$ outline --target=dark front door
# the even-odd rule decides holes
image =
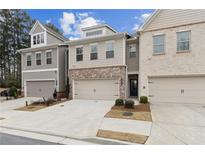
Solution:
[[[136,79],[130,79],[130,96],[133,96],[137,97],[138,95],[138,80]]]

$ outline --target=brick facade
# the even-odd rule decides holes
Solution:
[[[69,96],[72,100],[72,90],[73,92],[72,86],[73,80],[92,79],[115,79],[120,80],[120,85],[119,90],[120,94],[120,98],[126,98],[126,66],[113,66],[111,67],[104,67],[92,68],[74,69],[70,69],[68,73],[69,77],[70,89]]]

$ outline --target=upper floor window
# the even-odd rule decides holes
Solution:
[[[32,64],[31,58],[31,54],[29,54],[26,56],[27,60],[27,66],[31,66]]]
[[[95,30],[97,31],[86,32],[85,36],[86,34],[86,38],[87,37],[101,35],[102,34],[102,30]]]
[[[46,63],[48,64],[52,64],[52,53],[53,52],[49,51],[47,52],[46,53]]]
[[[165,35],[163,34],[161,35],[157,35],[153,36],[153,53],[156,54],[164,53],[165,51]]]
[[[44,33],[40,33],[42,34],[37,34],[33,35],[33,45],[43,44],[44,42]]]
[[[91,47],[90,60],[94,60],[98,59],[97,46],[96,44],[94,45],[89,46]]]
[[[83,59],[83,47],[80,47],[76,48],[76,61],[82,61]]]
[[[106,56],[107,60],[109,58],[114,58],[114,42],[109,42],[107,43],[106,44]]]
[[[128,50],[130,59],[131,58],[136,57],[136,44],[130,44],[129,46],[128,44]]]
[[[177,32],[177,51],[180,51],[178,52],[183,51],[189,51],[190,49],[190,31],[184,31],[182,32]]]
[[[36,53],[36,65],[41,65],[41,53]]]

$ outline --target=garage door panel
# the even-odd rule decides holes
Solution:
[[[74,81],[74,98],[77,99],[81,99],[102,100],[110,100],[118,98],[119,84],[117,80],[76,80],[78,81]]]
[[[27,92],[27,96],[30,97],[44,97],[48,98],[52,97],[53,93],[55,89],[55,82],[53,81],[27,81],[26,84]]]
[[[166,78],[149,78],[149,91],[150,101],[154,103],[155,102],[164,103],[168,102],[181,103],[204,103],[205,97],[205,77],[172,77]]]

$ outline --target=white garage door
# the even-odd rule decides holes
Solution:
[[[77,80],[75,81],[74,82],[74,98],[77,99],[82,99],[99,100],[111,100],[115,99],[119,97],[119,81],[115,80]]]
[[[55,82],[53,81],[27,81],[26,84],[27,97],[44,97],[49,98],[53,96],[53,93],[55,89]]]
[[[177,103],[196,103],[205,104],[205,77],[175,77],[171,78],[149,78],[149,98],[151,103],[170,103],[168,102]]]

